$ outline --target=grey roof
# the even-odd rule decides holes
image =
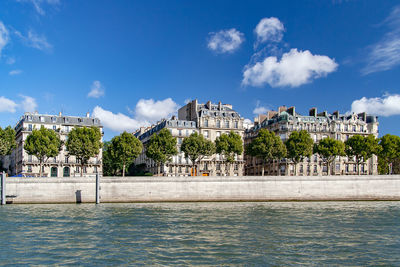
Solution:
[[[102,126],[99,119],[97,118],[85,117],[65,116],[41,114],[31,113],[25,113],[21,118],[21,119],[15,128],[18,128],[23,122],[30,123],[53,124],[59,124],[75,126],[91,126],[102,127]]]

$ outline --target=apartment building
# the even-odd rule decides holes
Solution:
[[[306,130],[315,142],[327,137],[335,138],[344,142],[353,135],[361,135],[366,136],[372,133],[376,138],[378,135],[378,121],[376,116],[368,115],[366,113],[354,114],[341,114],[337,111],[330,114],[325,111],[317,114],[317,108],[311,108],[308,115],[302,115],[296,112],[295,107],[286,108],[285,106],[280,106],[277,111],[270,111],[266,114],[260,115],[254,121],[255,126],[245,132],[245,144],[250,143],[257,135],[259,130],[264,128],[275,133],[284,141],[288,139],[292,131]],[[312,157],[306,159],[297,166],[297,175],[326,175],[328,170],[322,160],[318,155],[312,155]],[[280,160],[272,161],[265,165],[265,175],[295,175],[294,164],[284,158]],[[357,174],[357,167],[354,159],[346,157],[337,157],[331,166],[330,173],[337,175],[346,175]],[[261,175],[262,165],[262,161],[247,155],[245,157],[246,162],[245,175]],[[360,170],[361,174],[378,174],[377,169],[378,161],[375,155],[365,163],[361,165]]]
[[[189,136],[192,132],[197,132],[201,134],[206,138],[214,142],[221,134],[233,131],[243,137],[244,133],[243,118],[233,109],[232,105],[219,103],[214,105],[210,100],[205,104],[200,104],[197,100],[193,100],[178,110],[178,118],[174,117],[169,120],[164,120],[149,128],[143,128],[134,133],[145,146],[151,135],[166,127],[177,139],[179,154],[161,168],[162,175],[171,176],[188,176],[192,174],[191,165],[190,160],[185,158],[184,154],[180,149],[180,145],[185,137]],[[237,155],[235,163],[226,166],[223,156],[218,154],[211,155],[213,156],[203,158],[199,164],[198,175],[211,176],[240,176],[244,174],[244,164],[243,155]],[[149,171],[156,173],[156,166],[151,160],[146,158],[144,151],[138,158],[135,164],[146,163]]]
[[[48,129],[53,130],[60,134],[60,139],[65,142],[68,134],[74,127],[88,127],[92,126],[100,128],[101,133],[103,128],[98,118],[91,118],[88,113],[85,117],[65,116],[60,113],[59,115],[52,115],[33,113],[25,113],[15,127],[17,148],[12,152],[10,165],[11,175],[26,176],[30,176],[34,177],[39,176],[40,167],[38,159],[32,155],[28,155],[24,149],[24,144],[26,139],[33,129],[39,129],[43,126]],[[73,156],[69,154],[64,145],[58,156],[53,158],[49,158],[43,165],[43,177],[61,177],[80,176],[81,166],[78,160]],[[101,149],[99,155],[90,159],[87,165],[83,167],[84,176],[91,176],[102,172],[102,152]]]

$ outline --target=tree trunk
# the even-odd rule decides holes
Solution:
[[[294,162],[294,176],[297,176],[297,164],[298,163]]]
[[[159,162],[157,165],[157,176],[160,176],[161,163]]]
[[[122,177],[125,177],[125,170],[126,166],[125,161],[123,164]]]
[[[81,169],[80,172],[82,178],[83,176],[83,169],[84,167],[83,160],[81,160]]]
[[[281,159],[277,160],[278,166],[278,176],[282,175],[280,173],[280,160]]]
[[[43,175],[42,171],[43,169],[43,159],[41,159],[39,160],[40,164],[39,177],[42,177]]]
[[[356,157],[357,170],[357,174],[360,175],[360,165],[359,167],[360,163],[358,157]]]
[[[327,176],[331,175],[330,174],[330,164],[328,160],[326,164],[327,164]]]

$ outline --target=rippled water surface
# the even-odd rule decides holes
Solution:
[[[282,265],[400,265],[400,202],[290,202],[282,203],[179,203],[145,204],[55,205],[8,205],[0,207],[0,265],[6,265],[148,265]]]

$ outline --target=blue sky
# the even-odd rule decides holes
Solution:
[[[398,1],[163,1],[116,1],[0,0],[0,126],[14,125],[25,110],[53,114],[61,111],[65,114],[80,116],[89,112],[99,117],[105,126],[105,138],[109,139],[122,130],[132,131],[139,126],[149,124],[172,114],[189,99],[197,98],[201,102],[208,101],[230,103],[245,118],[252,119],[256,114],[282,105],[295,106],[298,113],[307,114],[310,107],[317,107],[319,111],[366,112],[380,116],[380,135],[388,133],[400,135],[400,52],[400,7]]]

